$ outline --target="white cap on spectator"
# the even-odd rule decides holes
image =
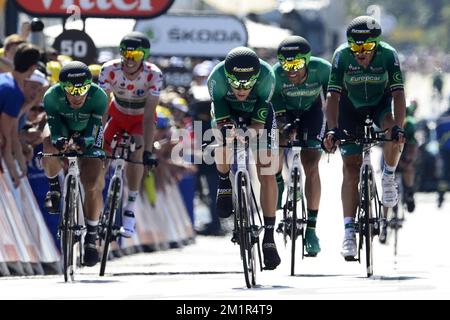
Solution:
[[[35,70],[31,76],[26,80],[31,81],[32,81],[40,83],[43,86],[48,86],[49,84],[49,83],[46,77],[41,71],[37,70]]]
[[[211,61],[205,61],[201,63],[196,65],[193,70],[193,74],[194,76],[205,77],[209,76],[209,75],[213,68],[213,65]]]

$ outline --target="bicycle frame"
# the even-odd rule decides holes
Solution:
[[[130,153],[135,152],[135,140],[126,133],[121,136],[122,141],[118,144],[118,137],[116,133],[111,144],[111,147],[113,151],[113,156],[108,158],[113,160],[116,164],[113,175],[109,183],[105,209],[101,217],[100,230],[99,228],[100,239],[104,242],[100,270],[100,276],[104,276],[106,265],[108,258],[110,242],[116,239],[120,233],[120,229],[115,227],[116,214],[121,203],[120,198],[123,191],[123,173],[126,161],[133,162],[129,159]],[[118,148],[120,151],[120,155],[116,155]]]
[[[60,238],[63,257],[64,278],[66,283],[69,280],[74,281],[74,276],[77,265],[84,265],[84,239],[87,232],[83,210],[83,197],[80,179],[80,172],[77,161],[81,158],[104,159],[104,156],[100,154],[96,155],[83,155],[74,150],[70,150],[65,152],[56,154],[39,152],[38,158],[49,157],[54,157],[68,160],[68,168],[67,173],[64,179],[63,192],[62,198],[63,206],[59,221],[58,232],[58,238]]]
[[[285,205],[283,207],[283,218],[279,224],[276,232],[283,233],[284,244],[287,245],[288,230],[291,240],[291,276],[295,275],[296,241],[300,231],[301,235],[302,260],[305,256],[304,236],[305,224],[307,223],[303,188],[303,181],[301,157],[301,150],[307,140],[307,131],[303,133],[302,140],[299,140],[300,131],[299,128],[300,120],[298,117],[294,122],[296,129],[296,139],[288,142],[287,145],[279,145],[281,147],[290,149],[287,158],[287,164],[289,169],[288,182],[288,187]],[[299,201],[301,206],[301,210],[298,210]]]
[[[359,235],[358,256],[358,260],[361,264],[361,252],[364,241],[366,245],[366,268],[367,278],[373,274],[373,251],[372,244],[374,235],[379,235],[380,225],[381,201],[380,203],[374,175],[374,171],[371,160],[371,149],[378,141],[390,141],[379,137],[372,127],[373,123],[371,119],[367,117],[364,127],[364,137],[358,141],[363,146],[363,155],[362,164],[360,168],[359,185],[358,191],[359,195],[359,202],[357,215],[358,219],[356,223]],[[373,201],[375,201],[375,208]]]
[[[80,264],[83,265],[84,247],[84,237],[87,231],[85,226],[81,194],[80,179],[80,174],[77,157],[68,157],[68,172],[64,180],[64,191],[63,202],[64,204],[61,216],[60,229],[63,223],[69,223],[69,226],[76,238],[72,240],[72,257],[68,257],[73,260],[67,271],[68,275],[65,275],[65,280],[70,274],[70,279],[74,282],[74,275],[76,270],[78,254],[79,252]],[[71,207],[76,209],[77,216],[68,218],[73,220],[75,224],[70,226],[70,221],[64,221],[66,216],[66,210],[68,210],[68,206],[66,206],[66,198],[72,195],[68,194],[70,180],[72,181],[74,189],[71,188],[73,197],[71,197],[72,203],[69,203]],[[58,231],[60,237],[61,230]]]
[[[236,138],[233,141],[233,156],[234,162],[231,168],[233,187],[233,199],[235,211],[235,233],[239,227],[239,234],[241,253],[241,257],[243,260],[244,271],[247,287],[250,288],[256,284],[256,266],[255,239],[259,239],[260,232],[265,228],[255,225],[255,212],[259,213],[253,191],[251,185],[250,175],[248,170],[249,148],[249,137],[246,137],[244,144]],[[259,259],[261,272],[263,270],[260,249],[260,243],[257,241]],[[237,127],[246,130],[245,124],[243,127],[241,118]],[[242,188],[244,188],[245,195],[243,198]],[[249,273],[251,273],[251,280],[249,274]]]

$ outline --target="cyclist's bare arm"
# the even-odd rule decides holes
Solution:
[[[395,124],[400,127],[403,128],[406,112],[406,102],[404,90],[397,90],[393,92],[392,93],[393,100],[394,106],[394,116]]]
[[[337,127],[339,111],[339,107],[340,93],[334,92],[328,92],[326,102],[326,115],[329,129],[335,128]],[[325,146],[330,152],[335,144],[331,136],[327,136],[324,141]]]
[[[103,114],[102,119],[102,123],[104,129],[108,120],[109,114],[109,106],[111,102],[111,95],[110,91],[106,90],[105,91],[108,96],[108,102],[107,106],[108,106]]]

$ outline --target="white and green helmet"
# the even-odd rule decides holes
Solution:
[[[258,79],[260,72],[260,61],[256,53],[252,50],[246,47],[238,47],[233,49],[227,54],[224,65],[225,75],[231,87],[238,89],[242,88],[245,89],[251,89],[255,84]]]

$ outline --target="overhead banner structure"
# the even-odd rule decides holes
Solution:
[[[222,15],[166,15],[150,20],[141,20],[136,23],[135,30],[142,32],[148,35],[151,41],[152,46],[151,51],[152,55],[163,56],[217,57],[223,57],[234,47],[247,45],[248,36],[246,28],[243,22],[234,16]]]
[[[72,15],[76,15],[84,17],[119,18],[129,18],[134,19],[153,18],[165,13],[172,5],[175,0],[32,0],[13,0],[22,11],[34,16],[55,17],[68,17]]]

